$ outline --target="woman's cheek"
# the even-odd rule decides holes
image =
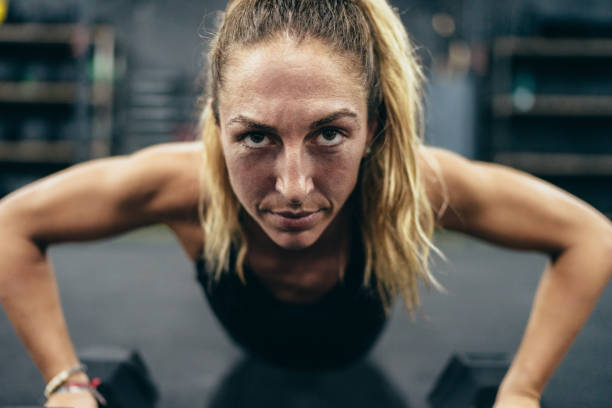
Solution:
[[[244,158],[228,163],[228,170],[231,186],[245,208],[253,201],[261,200],[266,195],[266,189],[269,189],[271,174],[271,170],[269,165],[262,161],[256,160],[250,160],[248,158]]]
[[[331,160],[319,163],[317,175],[318,183],[315,183],[322,193],[330,197],[334,197],[338,201],[345,200],[355,187],[358,176],[359,166],[359,161],[352,160],[352,156],[339,155]]]

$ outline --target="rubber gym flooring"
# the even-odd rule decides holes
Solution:
[[[367,360],[340,371],[313,375],[288,371],[249,360],[226,336],[213,316],[195,279],[195,270],[171,235],[162,228],[155,227],[103,242],[56,246],[51,252],[72,337],[78,349],[94,345],[117,345],[139,349],[161,393],[158,408],[281,407],[428,407],[425,396],[453,352],[514,352],[519,342],[536,286],[547,259],[540,254],[505,250],[449,232],[438,233],[436,241],[449,259],[449,263],[436,259],[437,276],[449,294],[431,292],[423,297],[425,314],[412,321],[407,313],[397,306],[386,330]],[[612,407],[612,289],[607,287],[593,314],[549,384],[543,398],[547,407]],[[0,313],[0,405],[33,405],[39,402],[44,384],[4,316]]]

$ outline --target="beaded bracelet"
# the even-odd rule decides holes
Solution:
[[[47,384],[44,391],[44,395],[47,400],[53,392],[67,381],[69,377],[76,373],[80,372],[85,373],[87,369],[85,365],[79,363],[78,364],[63,371],[54,376]]]
[[[63,392],[72,393],[86,391],[90,392],[96,400],[101,406],[106,406],[107,402],[97,389],[98,386],[101,382],[99,378],[93,378],[89,383],[79,382],[69,382],[65,383],[56,389],[52,394]]]

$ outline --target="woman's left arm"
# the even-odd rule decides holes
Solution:
[[[430,199],[438,214],[440,227],[461,231],[510,248],[537,250],[548,254],[550,258],[539,284],[524,335],[516,355],[499,389],[495,408],[510,407],[537,407],[544,388],[592,311],[612,274],[612,222],[586,203],[558,188],[526,173],[493,163],[470,161],[446,150],[424,147],[421,151],[421,166]],[[436,163],[445,186],[437,179],[432,162]],[[444,205],[444,190],[448,199]]]

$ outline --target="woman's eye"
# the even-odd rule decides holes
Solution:
[[[271,143],[269,139],[266,135],[259,133],[248,133],[250,134],[243,135],[240,140],[246,147],[253,148],[258,148],[266,146]]]
[[[317,144],[324,146],[335,146],[340,144],[343,142],[344,136],[338,129],[332,128],[325,128],[320,131],[319,135],[316,139]]]

